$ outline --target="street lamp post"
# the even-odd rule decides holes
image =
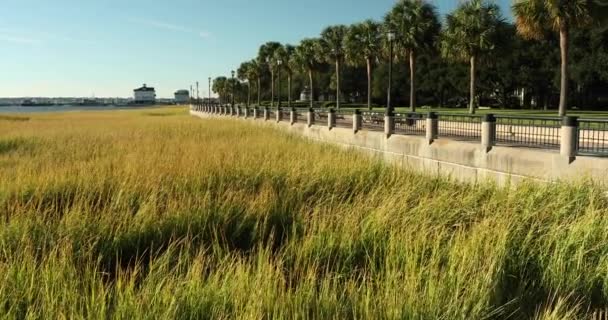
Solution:
[[[278,108],[281,108],[282,103],[281,98],[281,68],[283,61],[280,59],[278,59],[277,62],[278,67],[277,70],[277,83],[278,89],[277,87],[278,103]]]
[[[235,83],[234,79],[235,75],[235,70],[231,71],[232,80],[231,81],[231,106],[232,110],[234,110],[235,104]]]
[[[387,36],[389,44],[389,80],[388,84],[387,103],[386,114],[388,115],[392,115],[393,113],[392,100],[391,102],[392,96],[392,84],[393,78],[392,80],[393,58],[394,54],[393,52],[394,48],[393,47],[393,43],[395,39],[396,35],[395,34],[392,30],[387,33]]]

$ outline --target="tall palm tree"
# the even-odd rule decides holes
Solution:
[[[290,109],[292,102],[292,85],[294,66],[294,61],[293,57],[295,53],[295,47],[291,45],[286,44],[275,52],[275,60],[280,60],[283,62],[280,68],[286,71],[288,79],[288,106]]]
[[[250,62],[248,61],[242,63],[237,70],[237,76],[239,80],[248,82],[247,83],[247,87],[248,91],[247,96],[247,106],[248,108],[251,104],[251,82],[249,76]]]
[[[341,87],[340,89],[341,64],[345,56],[345,41],[348,30],[348,27],[341,25],[331,26],[322,31],[318,49],[320,54],[327,62],[335,62],[336,73],[335,71],[336,79],[336,108],[340,110],[340,103]]]
[[[494,49],[499,37],[499,30],[504,22],[501,16],[499,7],[488,0],[470,0],[461,4],[453,13],[447,15],[445,28],[442,37],[442,53],[446,57],[464,61],[468,60],[470,64],[470,113],[474,114],[476,110],[476,72],[478,59]]]
[[[222,76],[214,79],[213,82],[212,88],[213,92],[217,93],[221,104],[225,103],[225,98],[227,87],[227,78]]]
[[[274,105],[275,79],[276,61],[274,58],[274,54],[276,50],[283,46],[277,42],[267,42],[261,46],[259,50],[257,59],[260,66],[270,71],[271,75],[271,107],[275,106]]]
[[[560,34],[561,68],[559,115],[564,117],[567,113],[568,101],[569,79],[568,60],[570,36],[570,32],[575,28],[585,27],[608,17],[608,1],[604,0],[575,0],[561,1],[539,0],[516,0],[513,9],[516,19],[517,31],[524,37],[528,39],[541,39],[546,30],[552,29]]]
[[[257,104],[258,108],[260,106],[261,100],[261,93],[260,89],[261,83],[261,73],[260,67],[256,59],[254,59],[248,62],[247,75],[249,82],[256,82]]]
[[[372,67],[374,62],[380,54],[382,47],[382,26],[372,20],[367,20],[361,23],[355,24],[350,27],[345,40],[346,55],[346,59],[349,64],[356,66],[365,65],[367,69],[367,101],[368,109],[372,110]]]
[[[319,46],[319,39],[303,39],[300,43],[294,50],[294,54],[292,59],[294,64],[299,65],[301,69],[308,73],[310,96],[310,108],[314,108],[314,78],[313,74],[319,62],[317,58],[317,49]]]
[[[397,35],[396,40],[399,46],[406,50],[409,57],[410,77],[410,108],[412,112],[416,112],[416,58],[418,53],[433,46],[439,33],[441,27],[435,7],[424,0],[399,0],[395,5],[391,11],[386,17],[385,22],[388,29],[394,31]]]

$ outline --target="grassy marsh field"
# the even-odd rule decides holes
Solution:
[[[233,120],[201,120],[190,117],[185,108],[148,110],[0,116],[0,317],[10,319],[132,319],[582,319],[605,319],[608,306],[608,200],[602,188],[586,181],[574,184],[524,185],[508,190],[485,184],[473,186],[396,169],[362,155],[311,142],[276,131]]]

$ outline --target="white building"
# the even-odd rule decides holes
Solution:
[[[190,99],[190,92],[187,90],[179,90],[174,94],[175,98],[175,103],[177,104],[181,104],[188,103]]]
[[[306,86],[305,86],[303,91],[301,92],[299,101],[310,101],[311,99],[311,90]]]
[[[135,103],[140,104],[151,104],[155,103],[156,99],[156,93],[154,88],[152,87],[147,87],[145,83],[142,87],[134,90],[134,99]]]

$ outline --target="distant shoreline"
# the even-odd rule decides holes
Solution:
[[[71,105],[49,106],[22,106],[18,105],[6,106],[0,106],[0,113],[47,113],[54,112],[77,111],[122,110],[132,110],[167,107],[167,105],[157,104],[155,105],[105,105],[89,106]]]

